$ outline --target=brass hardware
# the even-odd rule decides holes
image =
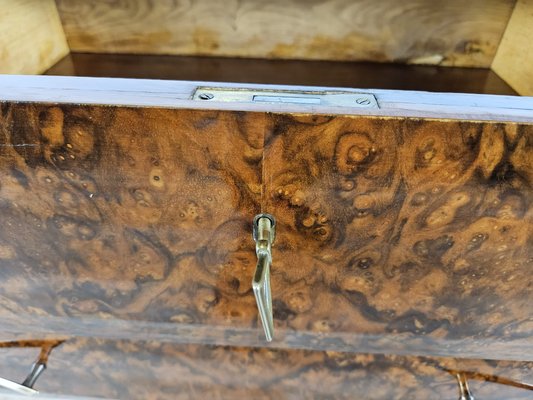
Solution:
[[[273,316],[271,290],[270,283],[270,268],[272,261],[272,256],[271,249],[275,239],[275,221],[274,217],[268,214],[258,214],[253,221],[253,237],[256,244],[256,252],[258,260],[256,268],[252,282],[252,286],[256,300],[260,317],[265,334],[266,339],[268,342],[272,341],[274,325],[273,324]]]
[[[8,389],[21,394],[32,395],[38,394],[39,392],[33,388],[37,380],[42,373],[46,368],[46,364],[39,360],[33,364],[30,372],[21,385],[17,383],[0,377],[0,387]]]
[[[454,370],[444,368],[442,369],[455,377],[457,381],[460,395],[459,400],[474,400],[474,397],[468,385],[468,380],[474,380],[486,382],[491,382],[503,385],[511,386],[517,388],[533,391],[533,384],[529,384],[524,382],[511,380],[511,379],[495,375],[486,374],[481,372]]]
[[[275,90],[260,88],[235,88],[213,87],[198,87],[190,99],[195,100],[207,100],[219,102],[254,103],[285,104],[295,104],[313,106],[338,107],[359,108],[380,108],[376,98],[372,93],[360,93],[353,91],[329,90],[325,91],[317,90]]]
[[[199,94],[198,98],[202,100],[210,100],[214,98],[214,96],[212,94],[208,93],[202,93],[200,94]]]
[[[46,365],[44,362],[38,361],[32,365],[32,368],[29,374],[22,384],[24,386],[29,388],[33,388],[37,380],[42,373],[46,369]]]
[[[458,382],[460,395],[459,400],[474,400],[474,396],[471,394],[465,374],[461,373],[457,373],[456,378]]]

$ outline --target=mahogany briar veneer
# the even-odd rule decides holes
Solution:
[[[533,351],[533,98],[341,89],[343,93],[362,93],[376,97],[377,109],[317,104],[236,102],[192,99],[197,86],[212,86],[233,90],[303,91],[321,96],[325,89],[134,80],[43,77],[0,77],[0,339],[12,344],[16,340],[53,341],[48,368],[35,387],[49,393],[116,398],[369,398],[373,399],[457,398],[456,373],[463,374],[480,398],[527,398],[531,395]],[[252,219],[262,212],[277,218],[271,280],[275,334],[273,343],[265,342],[251,285],[257,260],[252,236]],[[30,366],[33,359],[14,354],[11,365]]]

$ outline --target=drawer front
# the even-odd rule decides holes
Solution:
[[[0,201],[3,223],[0,229],[1,295],[0,316],[6,337],[28,331],[35,335],[51,333],[128,339],[158,338],[172,341],[254,346],[263,344],[251,282],[256,260],[251,235],[251,218],[260,211],[272,213],[278,220],[272,275],[272,288],[277,347],[526,360],[533,358],[532,293],[530,270],[533,257],[531,211],[532,191],[533,126],[525,124],[403,118],[300,115],[226,111],[3,103],[2,107],[0,161]]]
[[[519,383],[530,381],[533,363],[451,359],[424,357],[336,353],[332,352],[200,345],[181,345],[151,341],[78,339],[67,339],[53,349],[49,356],[48,367],[34,387],[44,394],[120,399],[190,399],[205,398],[228,399],[351,399],[356,398],[392,400],[399,399],[454,399],[458,397],[458,386],[454,373],[459,372],[466,376],[472,393],[476,398],[491,399],[530,399],[532,392]],[[33,359],[16,347],[0,348],[0,376],[8,376],[15,380],[25,377]],[[37,357],[38,349],[34,349],[33,357]]]

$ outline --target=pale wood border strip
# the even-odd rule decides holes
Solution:
[[[298,86],[244,84],[159,80],[112,78],[92,78],[80,77],[0,75],[0,101],[90,104],[121,106],[177,108],[296,113],[320,113],[338,115],[368,115],[402,117],[518,122],[533,123],[533,97],[472,94],[438,93],[415,91],[333,88]],[[380,109],[339,107],[297,104],[241,103],[206,102],[189,100],[198,86],[229,88],[242,88],[280,90],[333,91],[337,90],[359,93],[372,93],[379,103]]]

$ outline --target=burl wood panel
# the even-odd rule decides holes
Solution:
[[[101,320],[110,319],[231,324],[243,320],[250,325],[256,318],[254,299],[248,292],[255,264],[249,224],[260,208],[263,132],[262,117],[229,112],[42,105],[2,104],[0,126],[0,205],[2,220],[0,231],[0,317],[44,316],[93,317]]]
[[[0,318],[2,339],[54,334],[116,338],[148,338],[179,342],[265,346],[250,284],[256,261],[250,221],[261,209],[278,217],[272,281],[277,347],[533,361],[532,288],[532,125],[368,117],[291,115],[226,111],[5,103],[1,105],[0,136]]]
[[[531,399],[531,371],[533,363],[394,356],[238,347],[187,345],[179,345],[150,341],[111,341],[92,339],[70,339],[55,348],[49,357],[47,369],[39,379],[35,388],[46,393],[125,399],[194,399],[203,398],[226,399],[374,399],[392,400],[401,399],[458,399],[458,387],[452,371],[463,371],[476,398],[485,399]],[[14,348],[0,348],[0,377],[8,374],[16,380],[24,379],[33,359]],[[498,381],[507,385],[490,382]]]
[[[230,56],[260,58],[385,61],[440,65],[489,67],[513,9],[514,0],[452,0],[436,2],[421,0],[394,1],[388,0],[262,0],[206,0],[159,2],[144,0],[124,0],[117,2],[56,0],[70,48],[77,52]]]
[[[264,174],[264,209],[277,217],[277,237],[273,252],[272,284],[275,321],[279,328],[329,333],[356,332],[397,335],[414,334],[422,339],[443,338],[443,342],[469,337],[482,344],[486,338],[497,337],[503,341],[524,338],[523,356],[530,357],[533,353],[533,136],[533,125],[385,118],[274,115],[265,141]]]

